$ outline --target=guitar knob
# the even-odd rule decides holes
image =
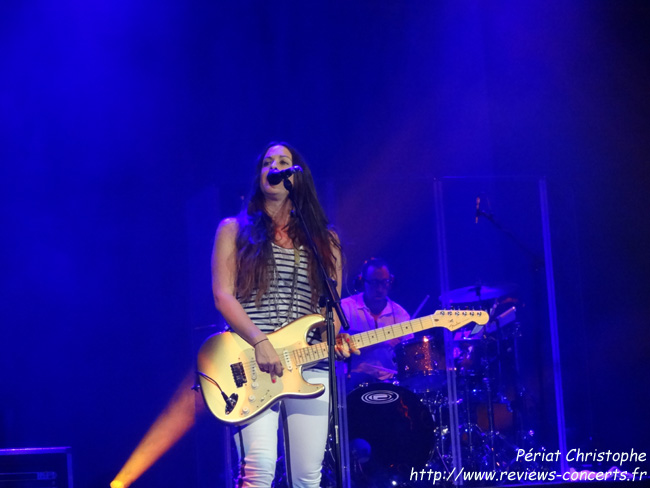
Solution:
[[[255,381],[254,380],[251,384],[251,386],[253,389],[257,389],[259,387],[259,383],[258,383]]]
[[[256,398],[255,395],[250,395],[248,398],[250,402],[254,402]]]
[[[244,407],[243,409],[242,407],[242,414],[245,415],[249,413],[250,411],[248,407]]]

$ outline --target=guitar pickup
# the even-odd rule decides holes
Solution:
[[[293,371],[293,365],[291,359],[291,357],[289,351],[285,349],[283,352],[283,356],[285,363],[286,367],[290,372]]]
[[[235,363],[230,365],[232,374],[233,374],[233,379],[235,383],[238,388],[244,385],[247,381],[247,380],[243,364],[241,362]]]

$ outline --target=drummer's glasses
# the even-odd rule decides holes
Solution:
[[[391,278],[389,279],[375,279],[365,280],[365,282],[374,287],[384,286],[386,287],[390,285],[392,283],[393,279]]]

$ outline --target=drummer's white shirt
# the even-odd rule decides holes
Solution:
[[[410,316],[403,307],[388,298],[386,306],[376,319],[372,314],[363,299],[363,292],[346,298],[341,301],[342,310],[348,320],[350,327],[349,334],[353,334],[404,322],[410,320]],[[351,368],[353,372],[362,362],[381,366],[396,371],[393,348],[386,342],[376,345],[363,348],[360,356],[352,355],[351,360]],[[400,339],[407,340],[413,338],[412,333]]]

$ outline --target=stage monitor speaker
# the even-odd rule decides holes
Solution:
[[[0,488],[39,488],[43,487],[52,488],[73,488],[71,457],[71,447],[50,447],[43,448],[0,449]]]

